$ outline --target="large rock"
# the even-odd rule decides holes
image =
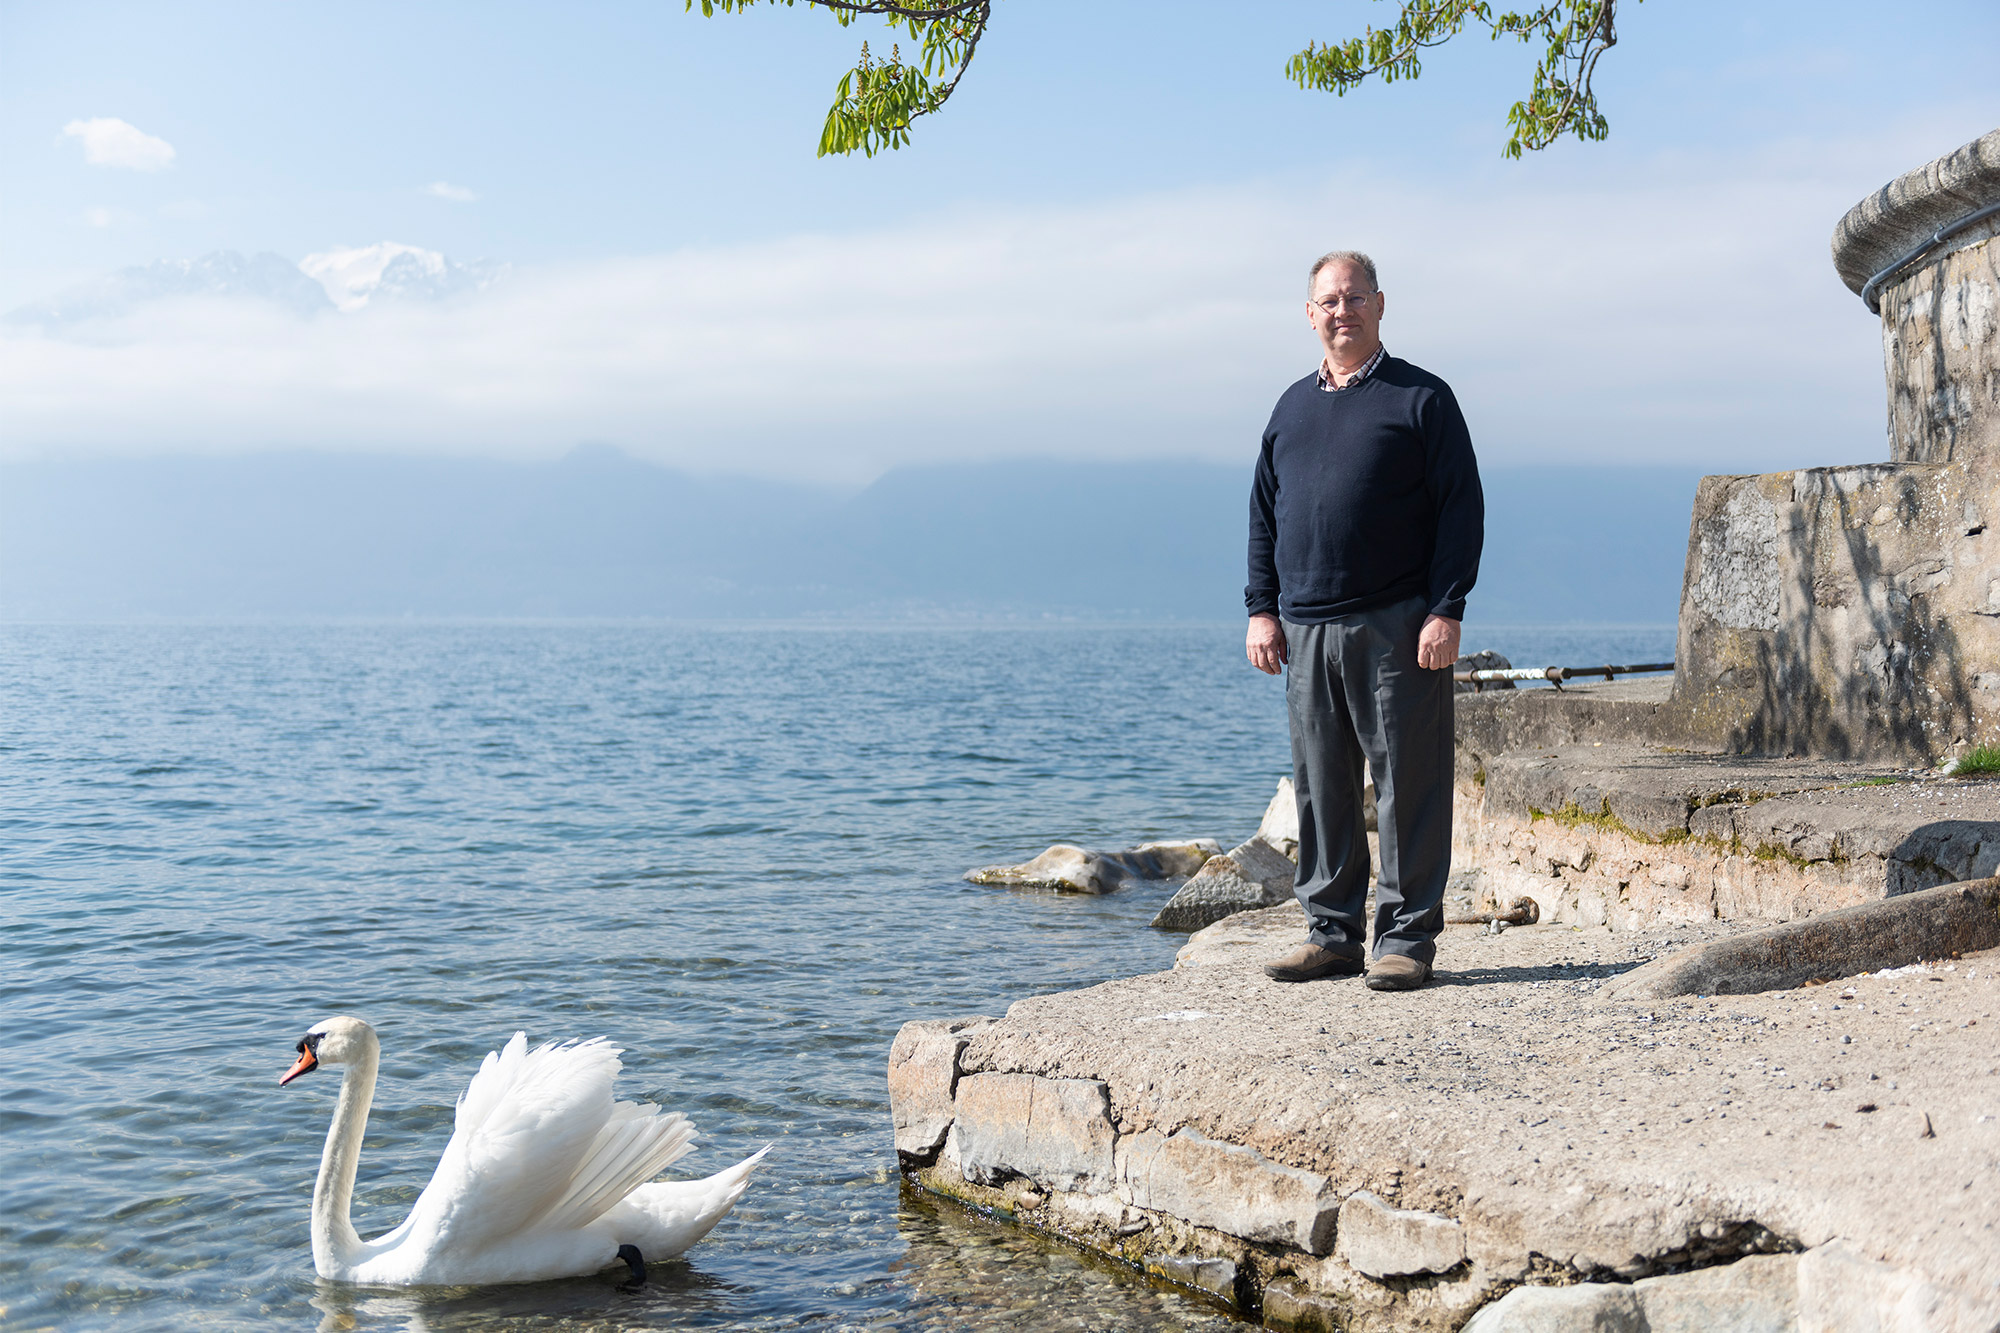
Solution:
[[[1607,984],[1600,994],[1611,1000],[1653,1000],[1688,994],[1745,994],[1781,989],[2000,946],[2000,879],[1984,879],[1934,888],[1846,908],[1687,949],[1639,967]]]
[[[1181,1128],[1169,1136],[1150,1130],[1120,1138],[1115,1149],[1119,1196],[1133,1206],[1166,1212],[1192,1223],[1255,1242],[1282,1245],[1317,1255],[1326,1254],[1334,1238],[1337,1209],[1332,1186],[1325,1176],[1272,1162],[1252,1148],[1208,1139],[1192,1128]]]
[[[1644,1313],[1647,1333],[1794,1333],[1798,1328],[1798,1256],[1786,1254],[1748,1256],[1724,1265],[1677,1274],[1641,1279],[1632,1288]]]
[[[1478,652],[1461,655],[1453,665],[1454,676],[1462,672],[1482,670],[1502,670],[1512,668],[1514,664],[1505,656],[1490,649]],[[1456,680],[1454,688],[1456,693],[1479,693],[1492,690],[1512,690],[1516,688],[1515,682],[1507,680],[1474,683]]]
[[[1056,844],[1028,863],[979,867],[965,873],[969,882],[1061,892],[1105,894],[1133,881],[1183,878],[1196,874],[1207,860],[1221,853],[1220,844],[1211,838],[1147,843],[1121,852],[1092,851],[1072,845]]]
[[[1558,1287],[1534,1286],[1517,1288],[1498,1301],[1481,1308],[1465,1325],[1462,1333],[1648,1333],[1646,1318],[1631,1287],[1615,1284],[1591,1283]]]
[[[969,1039],[968,1031],[990,1022],[986,1017],[949,1020],[920,1020],[903,1024],[892,1044],[887,1075],[896,1150],[906,1166],[929,1164],[943,1144],[954,1119],[954,1094],[958,1078],[958,1058]]]
[[[1012,1176],[1023,1176],[1047,1188],[1089,1194],[1108,1194],[1114,1186],[1114,1145],[1117,1135],[1110,1116],[1107,1088],[1102,1081],[1082,1079],[1046,1079],[1023,1073],[983,1073],[960,1078],[955,1099],[955,1119],[948,1136],[946,1154],[956,1160],[965,1180],[992,1186]]]
[[[1276,792],[1268,805],[1253,838],[1274,848],[1290,860],[1296,862],[1299,833],[1298,811],[1293,780],[1288,776],[1278,782]]]
[[[1299,819],[1295,788],[1291,777],[1281,779],[1253,838],[1279,851],[1288,859],[1296,863],[1299,837]],[[1372,832],[1378,829],[1376,796],[1371,777],[1364,779],[1363,808],[1365,829]]]
[[[1447,1272],[1462,1263],[1466,1258],[1463,1228],[1456,1220],[1429,1212],[1394,1208],[1369,1191],[1359,1191],[1349,1196],[1340,1206],[1338,1227],[1339,1253],[1349,1266],[1371,1278]]]
[[[1211,857],[1158,912],[1150,925],[1161,929],[1193,932],[1239,912],[1276,905],[1291,898],[1296,870],[1294,863],[1263,840],[1254,837],[1225,854]]]

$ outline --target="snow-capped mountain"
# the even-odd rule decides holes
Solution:
[[[305,318],[335,311],[350,313],[382,300],[438,301],[483,289],[504,273],[507,266],[484,260],[457,262],[440,253],[392,241],[354,249],[338,248],[314,254],[298,264],[270,252],[247,256],[235,251],[216,251],[192,260],[168,260],[122,269],[12,310],[4,318],[9,323],[38,325],[48,329],[125,315],[142,306],[174,298],[211,297],[268,302]]]
[[[377,298],[436,300],[482,289],[498,277],[504,267],[485,260],[456,262],[438,252],[387,241],[361,248],[337,248],[308,256],[297,265],[300,271],[320,284],[328,297],[341,312],[354,312]]]

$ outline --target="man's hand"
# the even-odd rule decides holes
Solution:
[[[1417,656],[1419,666],[1426,669],[1447,669],[1454,665],[1459,655],[1461,622],[1433,614],[1427,617],[1420,631]]]
[[[1279,675],[1287,661],[1287,647],[1282,627],[1277,617],[1267,614],[1258,614],[1249,619],[1246,640],[1246,654],[1251,664],[1265,674]]]

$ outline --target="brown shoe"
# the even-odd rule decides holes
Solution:
[[[1365,971],[1362,960],[1333,952],[1308,941],[1296,949],[1264,967],[1267,976],[1281,982],[1303,982],[1327,977],[1357,975]]]
[[[1401,991],[1419,989],[1431,979],[1432,969],[1430,964],[1399,954],[1385,954],[1376,958],[1368,967],[1365,983],[1370,989],[1380,991]]]

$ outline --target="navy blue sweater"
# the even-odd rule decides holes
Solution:
[[[1290,386],[1279,400],[1264,434],[1250,499],[1247,602],[1249,615],[1272,613],[1296,623],[1313,624],[1420,595],[1434,614],[1460,620],[1477,574],[1483,539],[1483,497],[1468,429],[1451,390],[1442,380],[1401,359],[1386,356],[1369,378],[1335,394],[1319,388],[1317,370]]]

